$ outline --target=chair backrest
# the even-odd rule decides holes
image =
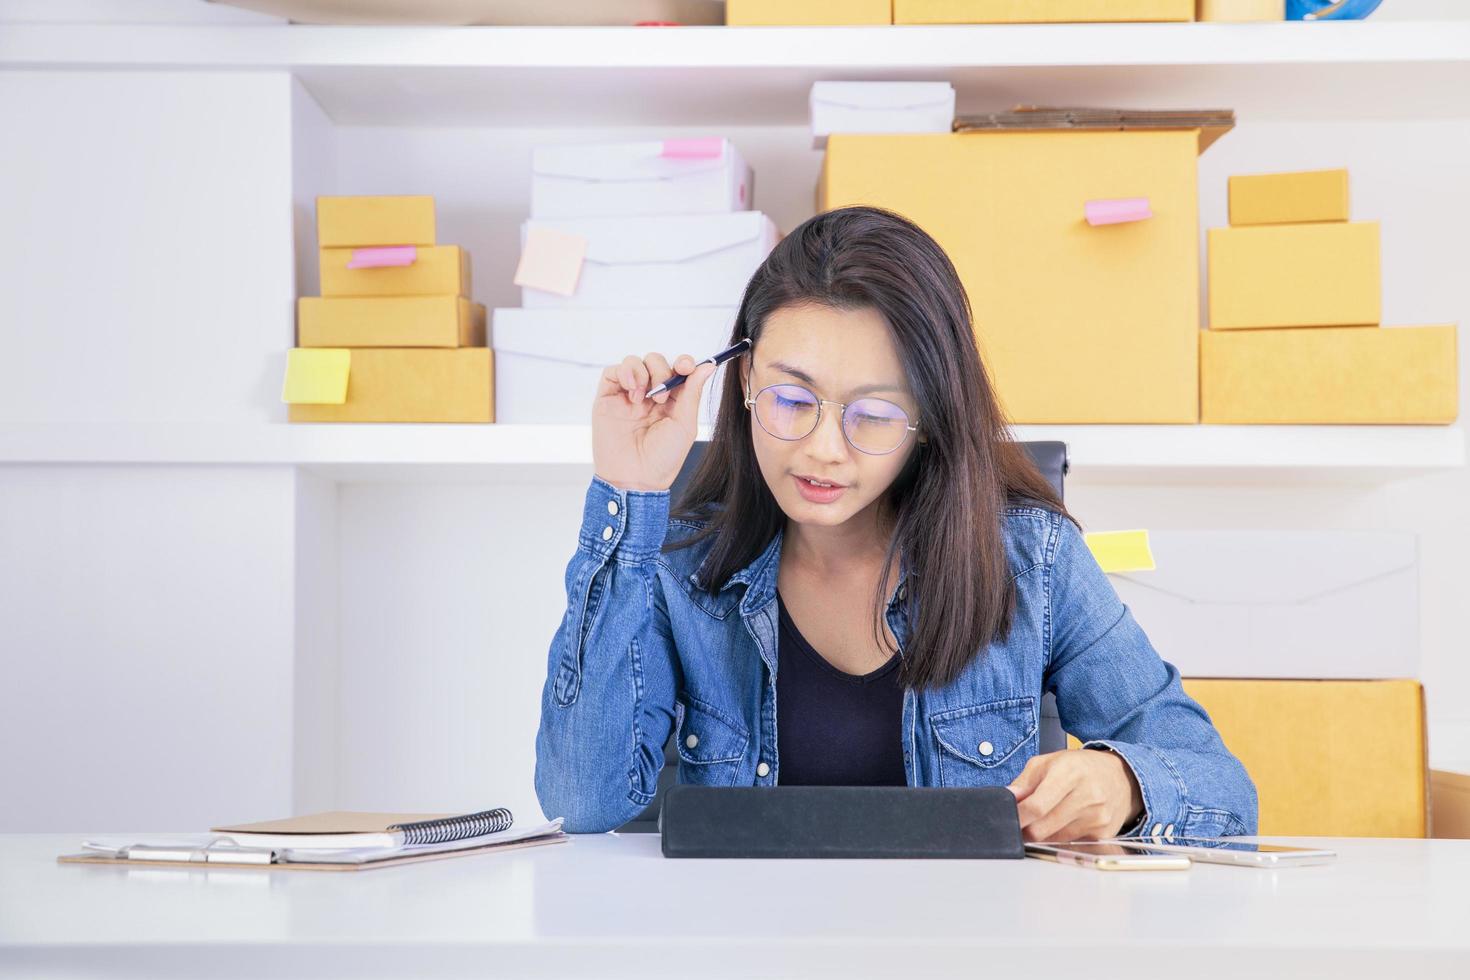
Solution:
[[[678,755],[672,732],[664,748],[665,763],[659,778],[655,799],[635,818],[619,828],[619,833],[657,832],[657,821],[664,791],[677,780]],[[1065,476],[1069,468],[1066,443],[1054,441],[1035,441],[1021,443],[1041,473],[1055,489],[1059,497],[1063,496]],[[1067,741],[1057,711],[1054,696],[1047,692],[1042,698],[1039,723],[1038,751],[1044,753],[1066,749]],[[686,488],[708,445],[706,441],[696,441],[671,488],[671,496],[676,505]]]

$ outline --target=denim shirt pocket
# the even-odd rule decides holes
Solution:
[[[737,720],[701,700],[682,694],[675,702],[676,745],[680,761],[680,782],[702,785],[733,785],[749,742],[748,732]]]
[[[1018,775],[1030,755],[1024,748],[1038,737],[1034,697],[1021,697],[956,708],[932,714],[929,719],[936,746],[938,786],[958,787],[1005,785]]]

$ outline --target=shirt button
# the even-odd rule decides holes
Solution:
[[[1175,827],[1172,823],[1166,826],[1164,833],[1165,840],[1172,839]]]
[[[990,741],[983,741],[979,744],[978,749],[979,753],[983,756],[989,757],[994,752],[994,747]]]
[[[757,767],[756,772],[758,776],[763,778],[769,775],[770,769],[769,765],[762,761]]]
[[[609,500],[607,504],[607,510],[609,515],[616,516],[619,509],[618,504],[616,500]]]
[[[601,534],[604,541],[610,540],[614,534],[614,530],[612,526],[606,526]]]
[[[1152,828],[1149,836],[1154,837],[1161,837],[1163,825],[1158,823],[1155,823]]]
[[[689,734],[685,741],[686,746],[691,749],[695,748],[698,744],[699,740],[696,734]]]

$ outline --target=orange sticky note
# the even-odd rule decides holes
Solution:
[[[294,348],[288,351],[287,367],[282,396],[284,402],[294,404],[345,404],[347,395],[351,353],[350,349],[334,348]]]
[[[588,243],[584,236],[541,226],[531,226],[527,231],[525,243],[513,281],[516,285],[568,296],[575,294]]]

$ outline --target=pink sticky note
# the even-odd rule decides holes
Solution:
[[[1148,198],[1129,198],[1125,199],[1103,199],[1087,201],[1084,208],[1086,221],[1093,226],[1123,223],[1144,220],[1152,217]]]
[[[689,159],[719,159],[723,154],[723,139],[719,137],[710,138],[670,139],[663,141],[661,156],[666,158]]]
[[[546,227],[533,225],[527,231],[525,243],[513,281],[516,285],[569,296],[575,293],[587,249],[587,239],[583,236]]]
[[[411,265],[416,261],[417,248],[411,245],[355,248],[346,268],[357,269],[391,267],[403,267]]]

